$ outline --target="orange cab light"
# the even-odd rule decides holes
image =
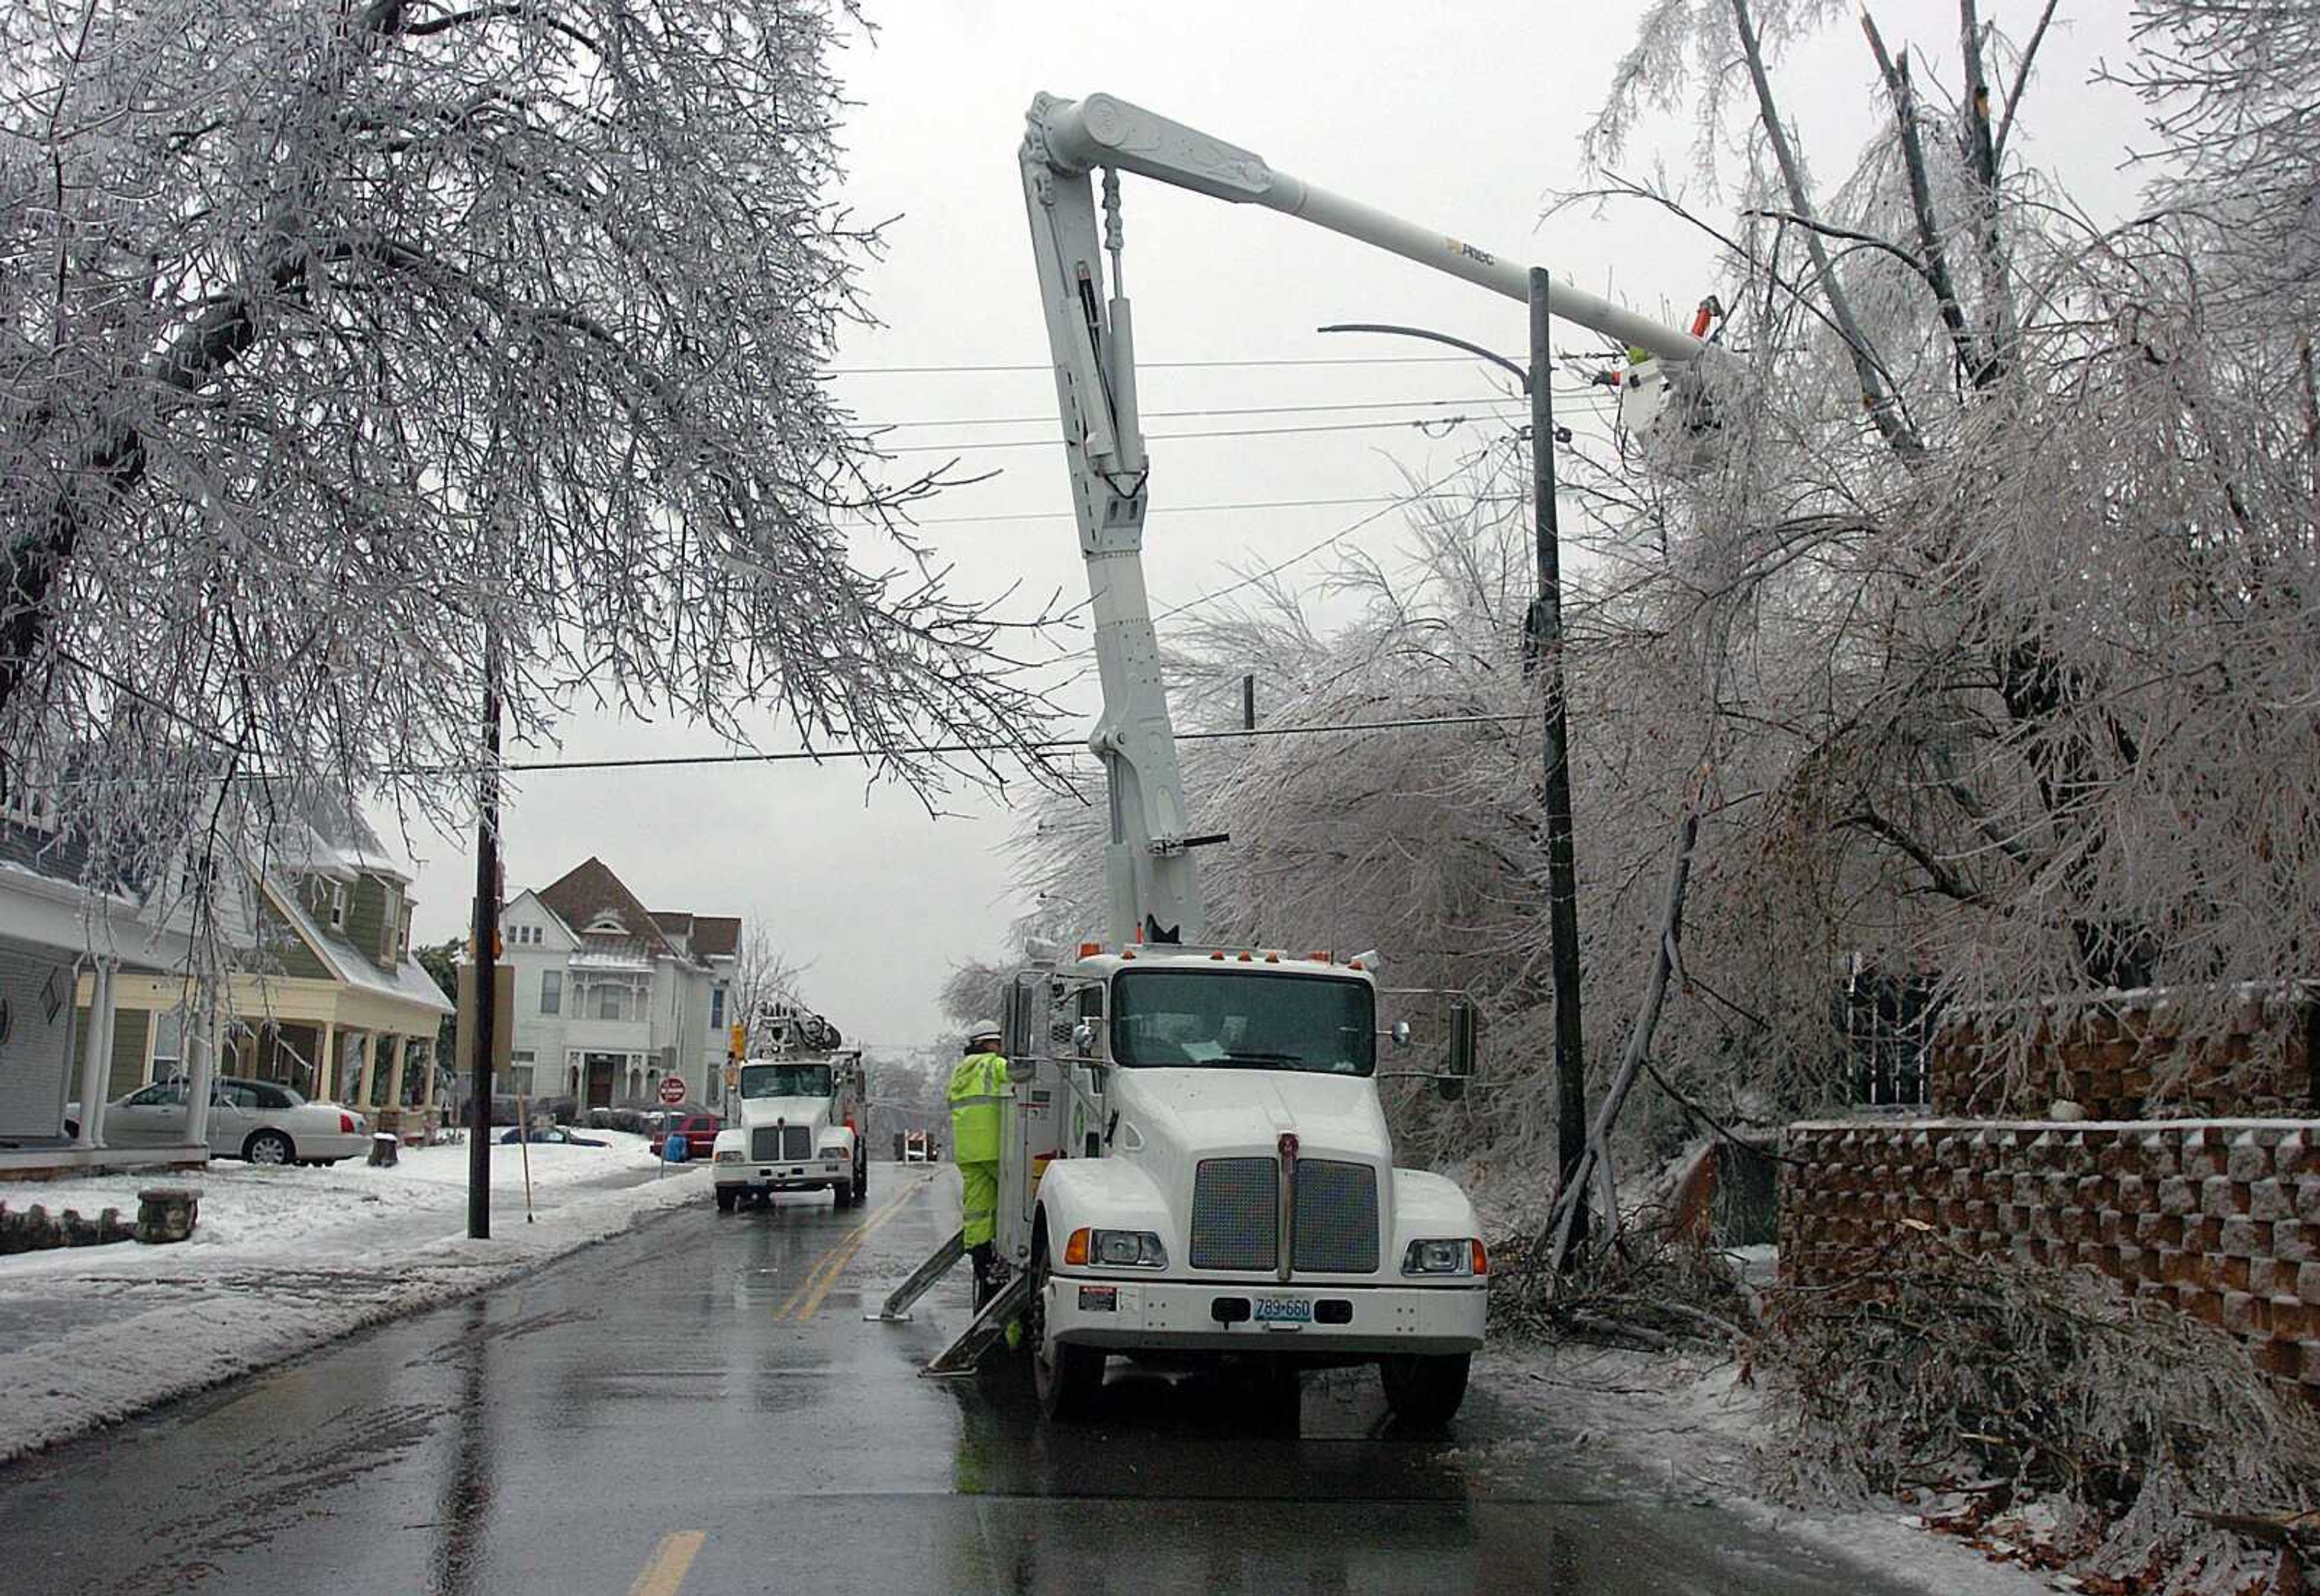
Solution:
[[[1472,1256],[1471,1259],[1473,1274],[1478,1276],[1489,1274],[1489,1263],[1487,1250],[1483,1242],[1479,1238],[1471,1240]]]
[[[1069,1265],[1084,1265],[1089,1259],[1091,1230],[1085,1227],[1074,1231],[1068,1238],[1064,1257],[1065,1263]]]
[[[1133,960],[1137,956],[1136,950],[1133,947],[1124,948],[1120,956],[1123,960]]]
[[[1253,955],[1251,951],[1242,950],[1237,957],[1239,962],[1253,962]]]
[[[1220,962],[1226,957],[1221,950],[1210,952],[1210,957],[1212,961]]]
[[[1315,962],[1329,963],[1334,962],[1333,952],[1325,950],[1311,953],[1308,957],[1310,961]]]
[[[1265,955],[1265,961],[1269,964],[1278,964],[1281,960],[1281,955],[1276,951],[1268,951]]]
[[[1079,945],[1078,957],[1083,958],[1098,956],[1103,952],[1103,944],[1093,941],[1086,941]]]
[[[1349,961],[1349,968],[1355,971],[1362,971],[1365,967],[1364,962],[1357,957]]]

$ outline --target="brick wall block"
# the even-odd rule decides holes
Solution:
[[[2320,1170],[2296,1178],[2294,1205],[2297,1218],[2307,1224],[2320,1224]]]
[[[2320,1258],[2320,1225],[2290,1220],[2279,1220],[2273,1223],[2271,1236],[2271,1256],[2293,1271],[2293,1265]]]
[[[2248,1187],[2226,1175],[2211,1176],[2202,1182],[2199,1211],[2203,1217],[2224,1218],[2244,1214],[2248,1211]]]

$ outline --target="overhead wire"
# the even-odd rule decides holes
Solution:
[[[1161,360],[1137,360],[1138,370],[1470,364],[1476,358],[1472,355],[1405,356],[1269,358]],[[1020,373],[1053,374],[1053,362],[1008,363],[1007,362],[839,367],[825,368],[830,376],[876,376]]]
[[[1281,427],[1221,429],[1149,434],[1145,441],[1153,443],[1189,440],[1261,437],[1385,430],[1440,428],[1445,430],[1482,421],[1507,419],[1492,412]],[[879,449],[884,455],[975,452],[1006,449],[1061,447],[1065,441],[1060,436],[992,441],[962,441],[903,445]]]

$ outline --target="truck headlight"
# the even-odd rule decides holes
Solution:
[[[1473,1238],[1417,1239],[1409,1244],[1403,1259],[1402,1273],[1407,1275],[1462,1276],[1486,1274],[1488,1266],[1482,1243]]]
[[[844,1161],[847,1156],[844,1147],[826,1147],[821,1150],[820,1156],[826,1161]]]
[[[1091,1233],[1091,1262],[1105,1266],[1165,1269],[1168,1263],[1161,1238],[1155,1233],[1097,1229]]]
[[[728,1147],[715,1150],[712,1161],[717,1164],[739,1164],[746,1161],[743,1150],[739,1148]]]

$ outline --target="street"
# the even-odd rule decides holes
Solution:
[[[874,1164],[867,1205],[840,1212],[818,1195],[722,1217],[701,1202],[493,1292],[339,1342],[313,1356],[0,1471],[0,1585],[9,1590],[120,1593],[243,1590],[555,1592],[1288,1591],[1838,1592],[1884,1589],[1871,1576],[1717,1512],[1603,1473],[1568,1474],[1519,1440],[1517,1416],[1479,1386],[1448,1439],[1396,1437],[1368,1373],[1309,1379],[1294,1437],[1221,1376],[1170,1380],[1115,1367],[1095,1425],[1046,1429],[1017,1369],[944,1383],[914,1374],[965,1316],[964,1267],[902,1326],[865,1323],[861,1314],[956,1223],[955,1172]]]

